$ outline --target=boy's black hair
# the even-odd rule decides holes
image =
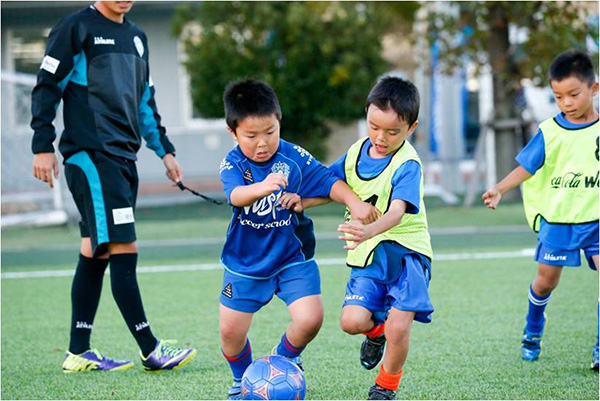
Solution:
[[[417,120],[419,112],[420,102],[420,98],[419,93],[415,85],[410,81],[397,77],[388,76],[383,78],[373,87],[368,96],[366,104],[366,110],[372,104],[378,108],[385,111],[391,108],[396,112],[400,120],[404,121],[410,126]]]
[[[570,49],[555,57],[550,66],[548,75],[550,82],[555,81],[561,81],[566,78],[573,76],[586,83],[591,86],[595,83],[595,77],[594,66],[592,61],[588,54],[581,50],[577,49]]]
[[[242,120],[248,117],[266,117],[274,115],[281,122],[282,115],[280,105],[277,96],[271,87],[264,82],[252,79],[242,79],[228,84],[223,95],[226,123],[234,132]]]

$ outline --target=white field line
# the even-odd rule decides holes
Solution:
[[[435,261],[481,260],[482,259],[500,259],[530,257],[534,255],[535,249],[530,248],[515,251],[493,252],[465,253],[457,253],[441,254],[435,255]],[[138,267],[136,272],[143,273],[181,272],[214,270],[219,270],[223,268],[221,264],[198,264],[196,265],[172,265],[150,266]],[[2,279],[41,278],[52,277],[66,277],[74,275],[74,270],[49,270],[45,271],[37,271],[15,272],[2,273]],[[317,263],[322,266],[333,265],[345,265],[345,259],[341,258],[328,258],[324,259],[318,259]]]
[[[454,235],[496,234],[527,232],[531,231],[528,226],[518,225],[510,225],[508,226],[484,227],[477,227],[473,226],[461,227],[435,228],[429,229],[431,236]],[[215,237],[211,238],[164,239],[158,240],[141,240],[136,242],[140,248],[164,246],[198,246],[217,245],[222,246],[224,243],[224,237]],[[60,244],[41,247],[27,247],[19,246],[2,248],[2,252],[10,253],[14,253],[36,251],[56,251],[79,250],[79,242],[69,244]],[[317,240],[330,240],[337,239],[339,234],[336,232],[328,232],[315,235]]]

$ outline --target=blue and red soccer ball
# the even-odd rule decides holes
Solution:
[[[305,380],[303,372],[298,367],[298,366],[283,356],[271,355],[256,359],[246,370],[243,376],[241,386],[241,391],[242,399],[247,400],[303,400],[305,395]]]

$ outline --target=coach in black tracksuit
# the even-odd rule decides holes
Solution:
[[[123,16],[131,9],[132,2],[97,2],[91,6],[63,18],[51,31],[46,51],[32,96],[33,160],[34,176],[53,187],[53,177],[58,178],[58,167],[53,145],[56,135],[53,123],[59,102],[64,101],[64,131],[60,138],[59,149],[64,158],[66,179],[81,216],[81,252],[72,287],[72,305],[73,309],[69,353],[79,355],[90,349],[91,330],[100,297],[104,272],[110,260],[112,292],[120,309],[145,358],[159,345],[146,319],[135,274],[137,251],[134,218],[138,181],[135,160],[143,137],[147,146],[163,159],[168,178],[175,182],[182,180],[182,170],[174,157],[175,150],[167,136],[154,102],[154,88],[149,74],[147,38],[143,31]]]

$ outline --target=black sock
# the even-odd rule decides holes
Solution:
[[[79,260],[73,280],[71,292],[72,312],[69,351],[74,354],[80,354],[90,349],[90,338],[94,319],[98,306],[101,294],[104,274],[108,263],[108,259],[94,259],[79,255]]]
[[[148,356],[155,348],[157,340],[152,333],[146,318],[138,285],[136,276],[137,254],[115,254],[110,256],[111,270],[111,285],[113,296],[130,331],[135,338],[144,356]]]

